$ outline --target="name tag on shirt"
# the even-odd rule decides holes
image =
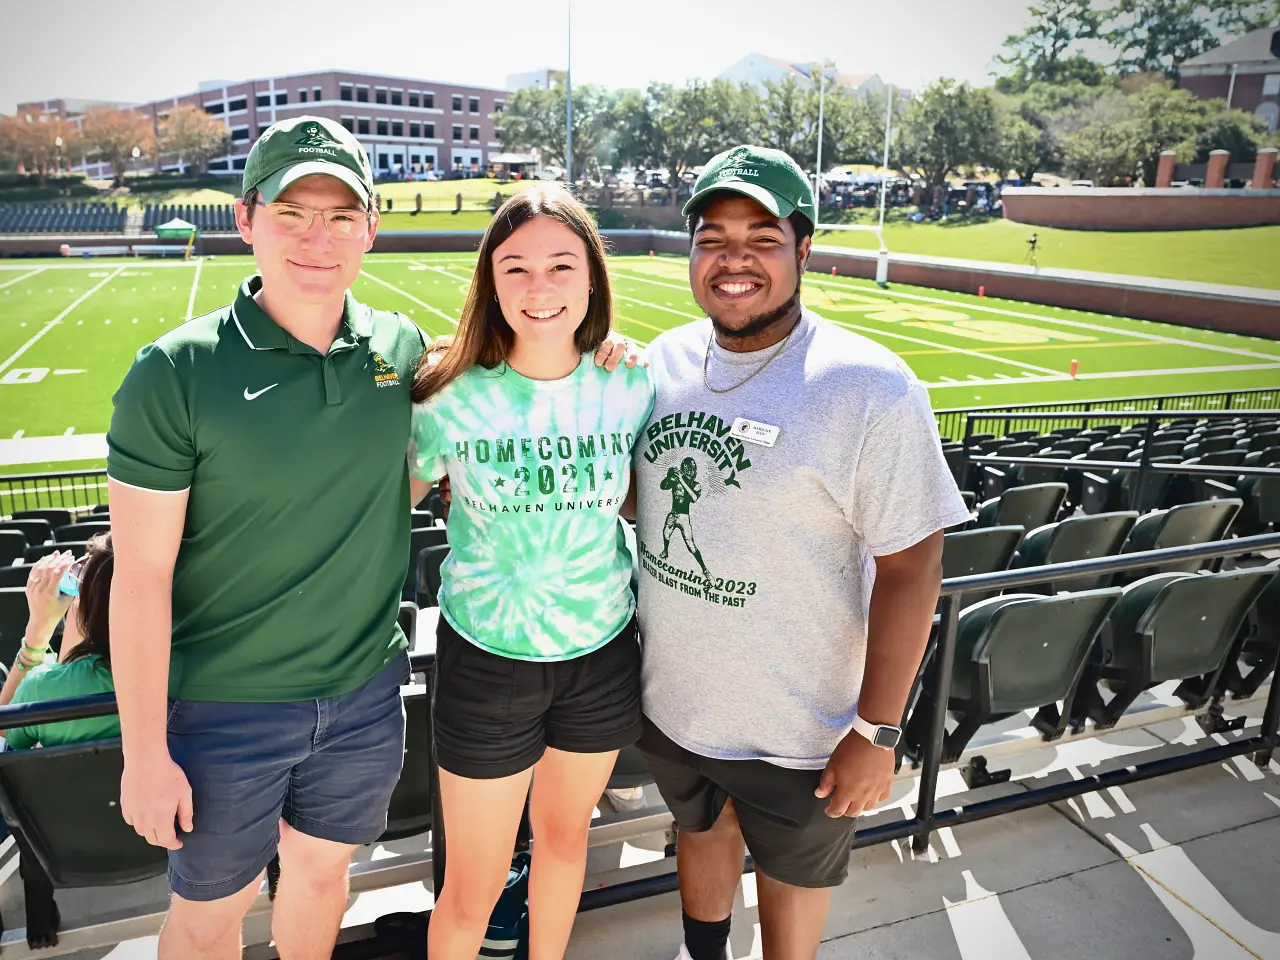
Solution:
[[[772,447],[775,443],[780,431],[779,427],[757,422],[743,418],[737,418],[732,424],[731,435],[743,441],[768,447]]]

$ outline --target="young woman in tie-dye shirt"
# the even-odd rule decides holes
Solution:
[[[606,373],[591,357],[611,328],[611,299],[604,247],[587,210],[560,188],[535,188],[510,198],[488,228],[456,338],[424,356],[414,383],[411,471],[419,481],[450,480],[449,555],[442,567],[434,718],[441,796],[449,843],[448,873],[430,923],[429,952],[434,960],[471,960],[480,949],[489,914],[506,881],[513,845],[531,777],[536,769],[530,810],[535,844],[529,895],[531,956],[560,957],[567,942],[584,876],[588,826],[619,749],[640,736],[640,656],[630,580],[632,565],[617,519],[629,487],[632,447],[653,406],[653,386],[643,365]]]

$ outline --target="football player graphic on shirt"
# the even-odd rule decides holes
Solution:
[[[677,529],[683,538],[686,548],[700,566],[705,579],[709,584],[712,578],[695,542],[690,513],[690,506],[701,497],[702,487],[697,481],[697,465],[692,457],[685,457],[678,468],[671,466],[659,487],[664,490],[670,490],[672,495],[672,507],[664,523],[662,559],[667,559],[671,537]]]

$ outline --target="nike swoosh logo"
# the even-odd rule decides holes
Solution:
[[[279,385],[278,382],[258,391],[251,393],[247,387],[244,389],[244,400],[253,400],[270,390]]]
[[[813,205],[802,201],[798,201],[797,205],[803,207],[808,207]]]

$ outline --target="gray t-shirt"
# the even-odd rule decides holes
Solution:
[[[927,391],[889,349],[805,311],[781,354],[753,379],[728,393],[714,394],[704,386],[703,363],[712,329],[707,319],[659,335],[647,352],[656,385],[656,405],[636,448],[644,711],[674,741],[699,755],[724,759],[764,759],[789,768],[822,768],[856,714],[864,663],[874,557],[898,552],[969,516],[942,453]],[[778,348],[738,355],[713,344],[707,377],[718,390],[740,382]],[[768,440],[778,427],[772,446],[738,440],[744,432]]]

